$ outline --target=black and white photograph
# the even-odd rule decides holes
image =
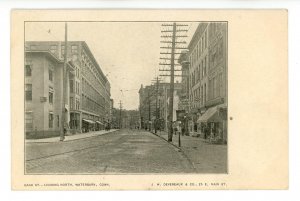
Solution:
[[[24,160],[24,175],[39,174],[43,175],[60,174],[65,175],[110,174],[228,174],[228,165],[227,140],[230,135],[227,124],[228,115],[228,75],[228,21],[25,21],[24,26]]]
[[[11,155],[12,188],[18,190],[174,190],[287,189],[289,176],[288,149],[288,96],[287,11],[283,9],[265,10],[187,10],[166,9],[150,10],[132,10],[89,9],[83,10],[13,10],[11,17]]]

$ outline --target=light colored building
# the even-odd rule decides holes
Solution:
[[[25,64],[25,120],[26,138],[39,138],[57,136],[60,134],[61,127],[62,107],[62,86],[63,62],[55,55],[48,51],[30,49],[26,48],[25,57],[26,57]],[[68,80],[74,76],[74,65],[70,61],[67,66],[68,67],[67,80]],[[70,116],[68,111],[68,99],[66,99],[66,110],[67,108],[65,119],[70,121]]]
[[[72,69],[68,75],[67,86],[67,94],[68,100],[66,100],[67,118],[70,133],[73,133],[104,129],[104,124],[109,113],[110,109],[110,84],[90,50],[86,43],[83,41],[69,41],[68,46],[67,59],[72,68]],[[48,74],[52,73],[50,69],[62,69],[58,67],[63,63],[65,47],[64,42],[53,41],[49,42],[39,42],[26,42],[26,63],[32,63],[32,70],[33,74],[31,79],[33,80],[39,77],[46,82],[47,73]],[[53,71],[54,80],[53,85],[58,87],[53,87],[53,99],[57,101],[57,105],[61,104],[61,99],[59,99],[62,89],[62,78],[59,72]],[[49,67],[48,60],[43,57],[39,58],[31,56],[33,52],[42,52],[47,55],[53,55],[51,56],[57,60]],[[36,90],[40,88],[49,84],[40,85],[34,82],[31,87]],[[32,120],[38,131],[39,131],[39,121]],[[32,91],[32,96],[36,99],[38,94]],[[35,110],[42,110],[39,106],[34,105]],[[59,118],[55,113],[52,119]],[[51,128],[44,127],[43,130],[47,131]],[[29,107],[26,107],[26,111],[30,111]],[[44,72],[40,69],[43,65]],[[40,61],[40,64],[34,64]]]
[[[162,128],[163,130],[168,131],[170,118],[169,114],[169,110],[170,92],[170,84],[168,83],[164,84],[162,84],[162,93],[160,97],[160,116],[162,119],[163,126]],[[172,120],[173,122],[176,121],[176,110],[180,109],[179,108],[180,101],[180,97],[182,92],[181,83],[177,82],[175,83],[174,84],[173,105],[173,116]]]
[[[201,134],[205,138],[209,137],[212,138],[220,138],[224,141],[227,141],[227,62],[227,23],[223,22],[206,22],[204,23],[200,23],[194,34],[194,35],[188,47],[189,51],[187,55],[189,60],[189,110],[192,115],[192,120],[190,124],[190,129],[194,132]],[[206,128],[209,132],[204,132]]]

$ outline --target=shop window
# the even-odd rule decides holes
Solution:
[[[25,91],[26,101],[31,101],[32,99],[32,84],[26,84],[25,87]]]

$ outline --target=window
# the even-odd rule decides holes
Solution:
[[[204,63],[204,75],[206,75],[206,71],[207,63],[207,56],[205,56]]]
[[[32,68],[30,64],[26,64],[25,67],[25,72],[26,76],[31,76],[32,74]]]
[[[198,44],[196,47],[196,57],[198,61]]]
[[[77,98],[76,103],[76,109],[79,110],[80,104],[80,102]]]
[[[201,48],[201,52],[205,51],[204,50],[204,37],[202,35],[201,39],[202,43]]]
[[[197,82],[199,82],[200,78],[200,65],[198,65],[197,72]]]
[[[72,80],[70,80],[70,93],[74,93],[74,81]]]
[[[70,109],[73,110],[74,106],[74,101],[73,97],[70,97]]]
[[[49,113],[49,128],[53,128],[53,113]]]
[[[204,105],[206,101],[206,84],[204,84]]]
[[[57,116],[57,127],[59,127],[60,123],[60,119],[58,114]]]
[[[76,45],[72,45],[71,48],[71,53],[74,54],[78,53],[78,46]]]
[[[53,88],[50,87],[49,90],[49,103],[52,104],[53,104]]]
[[[81,94],[79,92],[79,82],[76,82],[77,88],[77,94]]]
[[[207,48],[207,31],[205,31],[205,38],[204,36],[205,40],[205,44],[204,42],[205,48]]]
[[[222,77],[222,73],[220,73],[219,76],[219,94],[220,96],[223,94],[223,90],[222,92],[223,88]]]
[[[50,52],[54,54],[57,53],[57,45],[51,45],[50,48]]]
[[[214,98],[218,97],[217,96],[217,77],[214,77],[213,79],[214,85],[213,83],[214,89]]]
[[[25,117],[25,123],[26,131],[29,131],[33,129],[33,113],[31,112],[26,112]]]
[[[200,58],[201,54],[201,48],[200,50],[201,45],[201,41],[199,41],[198,44],[198,55],[199,53],[198,57]]]
[[[32,99],[32,84],[26,84],[25,89],[26,101],[31,101]]]
[[[202,78],[203,78],[205,74],[204,75],[204,70],[205,66],[204,65],[203,60],[201,61],[202,71]]]
[[[49,70],[49,80],[52,81],[53,81],[53,72],[50,68]]]
[[[212,98],[213,91],[212,90],[212,81],[210,78],[209,83],[208,89],[209,87],[208,99],[211,100]]]
[[[203,86],[201,86],[201,106],[203,103]]]
[[[30,48],[30,50],[36,50],[36,46],[35,45],[31,45]]]

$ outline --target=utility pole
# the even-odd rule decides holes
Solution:
[[[67,21],[65,24],[65,41],[64,58],[64,62],[62,74],[63,83],[62,92],[62,109],[61,124],[60,141],[64,141],[65,137],[65,126],[66,122],[65,115],[65,107],[66,97],[67,93],[66,90],[67,66],[67,53],[68,49],[67,38]]]
[[[176,35],[177,32],[187,32],[187,30],[183,29],[177,29],[177,27],[185,27],[189,25],[181,24],[176,24],[175,22],[172,24],[162,24],[162,27],[172,27],[172,30],[164,30],[160,32],[164,33],[168,34],[160,36],[163,38],[172,38],[172,40],[170,41],[161,41],[162,44],[171,44],[171,46],[164,46],[159,48],[166,49],[171,49],[171,52],[161,52],[162,55],[170,55],[171,57],[160,58],[166,60],[170,60],[170,63],[160,63],[160,66],[170,66],[170,69],[160,69],[160,71],[170,71],[170,74],[160,75],[163,76],[170,76],[170,92],[169,113],[169,122],[168,137],[168,141],[171,142],[172,141],[173,133],[173,122],[174,94],[174,77],[180,76],[182,75],[175,75],[174,72],[177,71],[181,71],[177,69],[175,69],[175,66],[180,66],[180,64],[175,64],[175,60],[179,60],[174,56],[176,55],[180,55],[181,53],[175,51],[179,49],[183,50],[188,48],[184,47],[177,47],[176,44],[186,44],[186,42],[184,41],[177,41],[177,38],[181,38],[188,37],[185,35]],[[167,33],[171,33],[171,35],[170,35]]]
[[[119,126],[120,130],[122,126],[122,118],[121,114],[122,116],[121,110],[122,112],[122,102],[121,99],[119,103],[120,107],[119,120]]]

